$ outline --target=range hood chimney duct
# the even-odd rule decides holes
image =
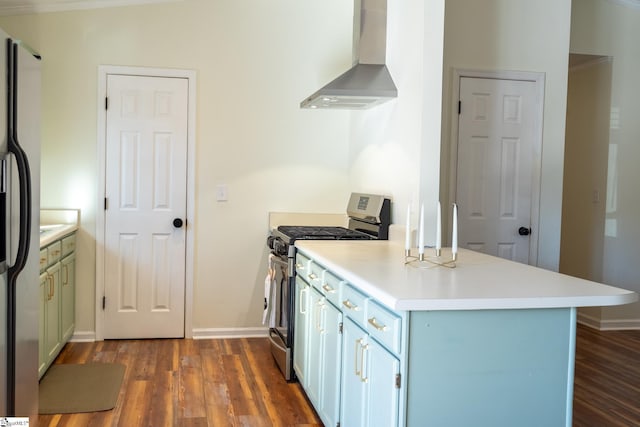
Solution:
[[[364,109],[369,108],[397,97],[397,89],[386,65],[387,0],[354,0],[354,22],[353,45],[354,66],[307,98],[300,103],[300,108]]]

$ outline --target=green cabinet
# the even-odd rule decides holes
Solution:
[[[60,351],[62,346],[61,341],[60,306],[61,299],[60,296],[60,264],[58,261],[46,270],[45,291],[44,326],[44,355],[47,361],[46,366],[47,368]]]
[[[75,327],[75,252],[62,259],[60,263],[61,269],[60,273],[61,277],[61,311],[60,309],[61,321],[62,341],[67,342],[73,334]]]
[[[58,355],[65,343],[69,341],[74,332],[75,324],[75,234],[73,234],[53,242],[40,250],[40,276],[39,355],[38,372],[40,379]]]
[[[296,277],[295,298],[295,305],[294,342],[294,348],[293,367],[300,383],[305,386],[307,382],[308,356],[308,334],[307,334],[309,314],[309,285],[299,277]]]

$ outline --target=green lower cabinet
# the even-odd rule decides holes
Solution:
[[[382,426],[398,426],[400,388],[396,385],[400,367],[398,359],[369,336],[369,334],[350,319],[346,319],[344,323],[343,344],[344,351],[342,365],[343,372],[342,379],[341,425],[346,426]]]

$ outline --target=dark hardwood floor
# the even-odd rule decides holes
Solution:
[[[207,426],[211,427],[234,426],[260,427],[265,426],[322,426],[321,422],[306,399],[299,385],[286,383],[272,360],[266,338],[249,339],[193,340],[133,340],[67,344],[55,363],[118,362],[127,366],[124,382],[116,408],[110,411],[81,414],[55,415],[40,415],[39,422],[40,427],[69,426]],[[579,325],[577,334],[573,426],[595,427],[640,426],[640,331],[617,331],[601,332]]]
[[[640,331],[610,331],[602,332],[580,325],[577,332],[574,390],[574,401],[573,426],[596,427],[640,426]]]
[[[117,405],[113,410],[93,413],[39,416],[39,426],[120,426],[124,427],[147,426],[207,426],[211,427],[238,426],[256,427],[269,426],[323,426],[297,383],[287,383],[273,362],[267,339],[255,338],[250,339],[192,340],[130,340],[89,343],[68,343],[55,363],[111,362],[124,364],[127,368]]]

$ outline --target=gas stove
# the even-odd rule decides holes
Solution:
[[[294,244],[296,240],[387,240],[390,221],[390,199],[379,195],[352,193],[347,208],[347,212],[349,219],[347,227],[308,225],[281,225],[273,229],[267,239],[267,245],[271,251],[271,264],[270,271],[274,272],[274,301],[270,301],[271,307],[265,302],[265,310],[275,310],[275,323],[270,326],[269,335],[271,342],[271,351],[286,380],[291,381],[296,379],[292,364],[293,356],[293,336],[295,305],[294,291],[295,287],[295,262],[296,250]]]

